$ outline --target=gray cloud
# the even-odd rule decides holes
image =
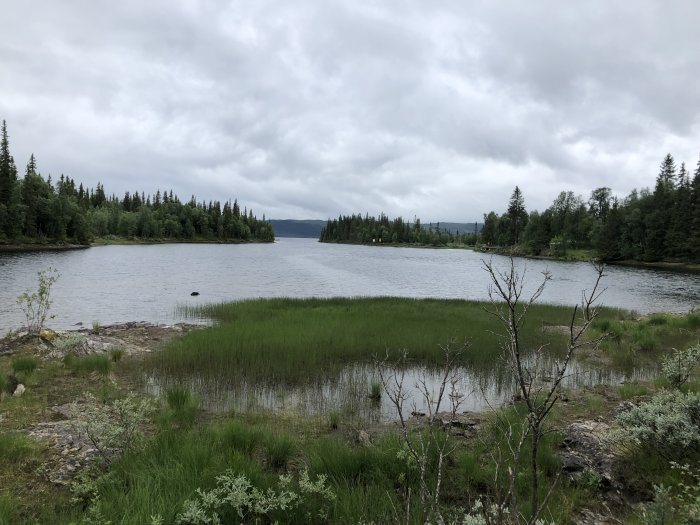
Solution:
[[[109,192],[172,189],[184,198],[235,199],[267,217],[324,218],[352,212],[420,217],[424,220],[473,221],[491,209],[502,211],[515,184],[521,185],[529,209],[546,208],[562,189],[587,194],[603,184],[620,194],[653,184],[659,162],[667,151],[693,167],[697,158],[700,127],[700,40],[694,27],[700,8],[690,2],[645,1],[612,4],[603,0],[566,5],[554,0],[522,3],[397,0],[373,5],[349,1],[223,2],[193,0],[103,3],[84,0],[67,3],[12,2],[2,8],[6,30],[0,46],[0,117],[8,120],[12,150],[20,166],[34,152],[44,175],[65,173],[91,187],[101,180]]]

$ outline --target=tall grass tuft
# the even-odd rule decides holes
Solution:
[[[38,365],[38,361],[34,358],[27,356],[19,356],[12,359],[12,367],[15,374],[20,373],[27,376],[33,373],[36,369]]]
[[[111,370],[112,362],[109,356],[97,354],[82,356],[76,356],[69,354],[64,359],[64,364],[70,369],[77,373],[83,374],[87,374],[92,372],[96,372],[102,375],[107,375]]]
[[[287,433],[275,433],[271,432],[266,436],[264,445],[267,464],[274,469],[284,469],[295,452],[297,446],[294,440]]]
[[[383,388],[381,382],[377,381],[371,381],[370,387],[369,398],[374,402],[380,402]]]
[[[198,401],[192,394],[188,388],[180,386],[171,386],[166,390],[165,399],[169,409],[169,418],[175,423],[181,426],[191,426],[195,421],[199,405]]]

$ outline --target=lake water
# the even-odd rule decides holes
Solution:
[[[22,326],[24,318],[16,303],[16,297],[24,291],[36,289],[36,273],[51,266],[59,270],[60,278],[53,289],[50,327],[64,329],[96,321],[103,325],[129,321],[171,323],[183,320],[178,315],[177,306],[260,297],[393,296],[480,299],[488,299],[488,278],[482,267],[483,254],[465,250],[404,248],[323,244],[311,239],[282,238],[271,244],[228,245],[186,244],[103,246],[73,251],[0,254],[0,334]],[[700,277],[696,274],[609,266],[603,284],[607,289],[600,300],[603,305],[632,309],[642,313],[661,311],[683,313],[700,304]],[[573,304],[579,301],[581,290],[592,285],[596,273],[587,263],[516,259],[517,266],[526,272],[527,285],[532,288],[538,283],[543,270],[548,269],[554,277],[542,296],[541,302]],[[505,269],[509,259],[493,256],[494,264]],[[200,296],[190,296],[195,290]]]

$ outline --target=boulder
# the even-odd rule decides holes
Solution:
[[[25,393],[26,389],[24,385],[20,383],[21,384],[18,384],[14,391],[13,396],[15,397],[19,397],[23,395]]]

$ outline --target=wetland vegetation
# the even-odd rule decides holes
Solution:
[[[359,299],[269,299],[200,306],[189,313],[210,316],[213,326],[194,329],[160,347],[148,337],[152,352],[79,356],[70,353],[62,359],[39,359],[41,342],[34,336],[5,342],[5,352],[0,353],[0,377],[6,393],[13,382],[22,381],[28,388],[21,398],[4,394],[0,406],[0,523],[212,523],[214,513],[226,523],[423,523],[420,494],[421,476],[395,421],[366,421],[334,408],[308,416],[266,409],[217,412],[202,409],[205,403],[188,385],[187,376],[227,377],[233,381],[273,381],[283,386],[316,381],[345,367],[406,348],[411,362],[438,369],[445,356],[439,345],[450,339],[470,342],[457,358],[460,366],[485,370],[501,367],[498,333],[504,333],[484,302],[383,298]],[[610,515],[629,523],[652,523],[642,516],[665,504],[672,523],[682,523],[682,483],[692,486],[691,472],[670,468],[668,450],[629,441],[616,446],[622,452],[612,475],[594,464],[572,475],[560,473],[571,466],[566,447],[573,422],[599,420],[614,428],[617,406],[628,400],[638,407],[656,393],[673,387],[660,371],[661,379],[565,390],[550,414],[550,431],[543,436],[538,453],[541,501],[553,485],[543,517],[550,523],[579,523],[590,502],[602,498]],[[510,446],[502,422],[515,432],[522,423],[517,396],[513,404],[437,424],[437,441],[428,441],[425,479],[443,481],[438,504],[446,521],[462,522],[466,512],[476,519],[485,519],[476,502],[489,503],[507,490],[507,481],[499,476]],[[586,337],[608,336],[598,348],[582,349],[579,358],[601,368],[645,367],[655,371],[672,348],[689,348],[700,341],[700,314],[661,314],[640,318],[630,312],[603,308]],[[91,403],[120,415],[121,423],[92,431],[110,460],[85,460],[64,485],[50,482],[52,469],[78,444],[57,450],[53,438],[32,437],[43,424],[90,423]],[[544,353],[561,357],[572,309],[547,305],[533,305],[523,328],[523,345],[527,354],[544,344]],[[133,393],[141,388],[144,373],[174,378],[156,397]],[[416,416],[409,420],[408,437],[416,446],[431,429]],[[700,384],[694,371],[679,391],[690,407]],[[700,458],[693,445],[672,449],[683,453],[671,459],[684,466]],[[525,474],[514,479],[525,517],[529,481]],[[367,404],[383,389],[370,382],[363,385]],[[66,349],[78,347],[77,337],[88,337],[88,333],[58,336],[72,339]],[[134,446],[118,446],[127,427]],[[451,452],[441,463],[437,445],[445,445]],[[67,419],[55,407],[75,406]],[[663,482],[669,493],[655,493],[654,485]],[[526,473],[528,458],[522,457],[517,470]],[[647,507],[632,507],[631,503],[647,500]]]

